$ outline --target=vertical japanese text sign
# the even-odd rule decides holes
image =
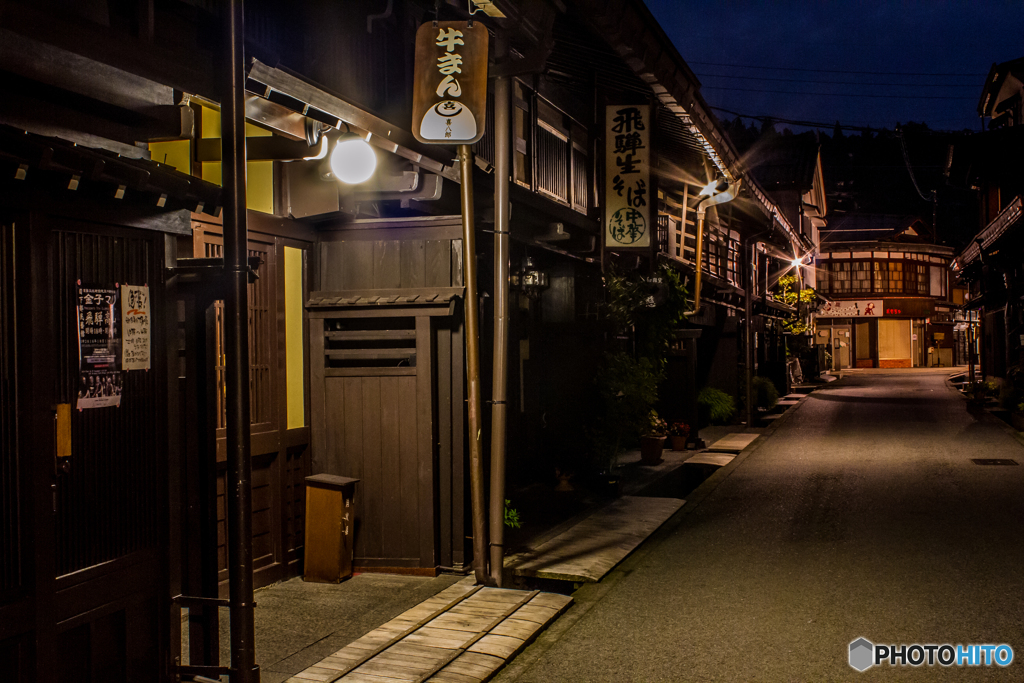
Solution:
[[[476,22],[471,28],[468,22],[436,22],[422,25],[417,31],[415,51],[415,65],[412,122],[413,135],[421,142],[431,144],[471,144],[479,140],[484,133],[486,114],[488,35],[486,27]]]
[[[618,105],[606,107],[605,135],[606,139],[605,169],[606,183],[604,218],[605,224],[605,244],[607,249],[626,248],[649,248],[651,243],[650,178],[650,107],[646,105]]]

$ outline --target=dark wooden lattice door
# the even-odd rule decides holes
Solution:
[[[76,402],[79,383],[79,349],[77,331],[77,286],[150,285],[152,321],[161,321],[164,315],[163,278],[164,236],[150,231],[122,229],[34,215],[5,231],[4,245],[15,248],[17,276],[12,280],[8,263],[0,280],[19,289],[1,286],[4,376],[4,406],[1,435],[5,440],[0,479],[3,505],[17,511],[16,563],[8,562],[7,547],[0,559],[0,585],[28,599],[21,617],[2,619],[8,628],[17,624],[23,633],[8,638],[0,627],[0,676],[3,680],[72,683],[165,681],[167,668],[167,428],[165,338],[158,326],[152,336],[151,369],[122,372],[123,386],[120,406],[77,410],[70,413],[70,456],[56,458],[55,407]],[[7,420],[8,397],[18,405],[18,416]],[[0,539],[7,546],[11,539],[6,530]]]

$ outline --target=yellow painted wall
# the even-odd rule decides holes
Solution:
[[[170,141],[149,143],[152,161],[170,165],[180,172],[191,176],[191,141],[186,139]]]
[[[305,426],[304,380],[303,309],[303,253],[301,249],[284,246],[284,276],[285,298],[284,302],[286,337],[285,342],[286,364],[286,381],[287,429],[301,428]]]
[[[274,177],[272,161],[249,161],[247,165],[246,176],[246,202],[249,209],[270,214],[274,214]],[[204,107],[202,113],[201,138],[221,138],[221,121],[219,112]],[[222,181],[222,168],[220,162],[202,162],[202,179],[220,185]],[[259,137],[272,136],[270,132],[247,123],[245,127],[247,137]]]

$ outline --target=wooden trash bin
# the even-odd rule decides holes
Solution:
[[[306,506],[304,562],[304,580],[312,582],[338,583],[352,575],[354,506],[354,489],[358,479],[326,474],[319,474],[306,477]]]

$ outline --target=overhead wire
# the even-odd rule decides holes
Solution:
[[[854,81],[836,81],[805,79],[774,78],[761,76],[744,76],[712,73],[697,74],[698,78],[725,78],[739,80],[772,81],[779,82],[817,84],[842,85],[882,86],[901,87],[938,88],[968,88],[977,89],[977,84],[941,84],[874,82]]]
[[[987,73],[954,73],[932,72],[892,72],[870,71],[844,70],[815,69],[742,64],[710,62],[687,60],[687,64],[696,64],[712,66],[744,68],[765,70],[792,71],[820,73],[854,74],[871,75],[916,76],[955,76],[976,78],[985,77]]]
[[[723,90],[745,92],[778,94],[819,96],[832,97],[847,97],[881,99],[903,99],[926,100],[976,100],[976,97],[956,96],[929,96],[907,95],[887,95],[844,93],[821,93],[801,91],[787,91],[722,87],[716,86],[702,86],[700,90]]]

